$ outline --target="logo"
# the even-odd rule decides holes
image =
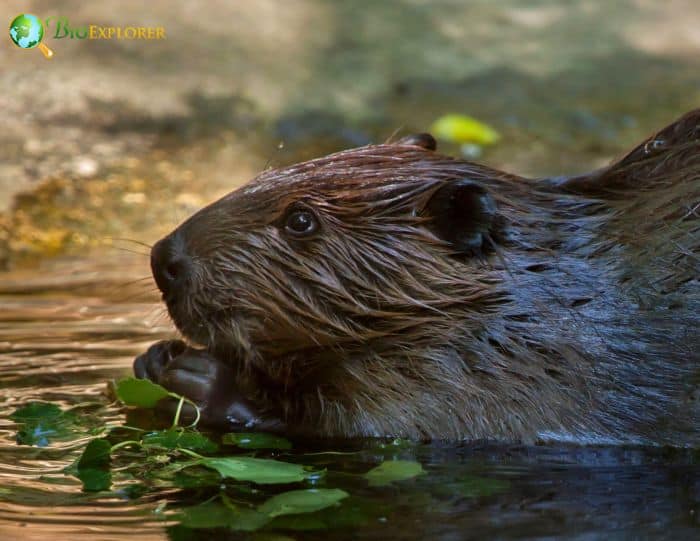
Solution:
[[[45,30],[49,31],[53,25],[53,39],[105,40],[159,40],[166,39],[164,27],[122,26],[106,26],[94,25],[72,26],[66,17],[48,17],[43,21],[33,14],[20,14],[13,19],[10,25],[9,32],[10,37],[14,44],[23,49],[39,48],[46,58],[50,59],[54,54],[52,50],[41,41],[45,35]]]
[[[45,58],[50,59],[54,54],[52,50],[42,42],[44,35],[44,28],[42,23],[39,18],[32,14],[20,14],[12,20],[9,29],[10,39],[19,47],[25,49],[30,49],[38,46],[39,50],[44,54]]]

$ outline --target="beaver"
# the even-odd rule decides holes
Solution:
[[[342,438],[388,436],[415,439],[480,439],[528,442],[551,440],[686,445],[700,445],[700,108],[685,115],[611,165],[588,174],[566,177],[529,179],[439,154],[433,137],[423,133],[386,144],[364,146],[284,168],[267,170],[245,185],[196,213],[152,247],[151,268],[172,320],[186,340],[158,342],[134,361],[135,376],[152,380],[198,403],[205,423],[232,429],[246,427],[305,436]]]

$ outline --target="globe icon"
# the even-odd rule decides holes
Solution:
[[[39,18],[32,14],[20,14],[12,20],[9,30],[10,37],[17,46],[24,49],[30,49],[38,46],[47,59],[52,57],[53,53],[46,45],[41,43],[44,33],[44,29],[42,23]]]

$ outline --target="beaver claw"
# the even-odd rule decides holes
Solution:
[[[185,397],[198,405],[203,425],[232,429],[250,429],[254,428],[270,431],[279,431],[283,426],[282,422],[257,411],[253,403],[242,396],[235,386],[235,373],[230,366],[205,351],[189,347],[184,342],[177,340],[157,342],[134,360],[134,373],[137,378],[150,380],[177,394]],[[159,404],[159,409],[174,413],[178,402],[173,399],[166,399]],[[190,405],[186,405],[182,412],[182,419],[190,421],[195,419],[196,413]]]

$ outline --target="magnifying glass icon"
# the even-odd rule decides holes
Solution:
[[[37,47],[44,54],[45,58],[50,59],[54,54],[52,50],[42,42],[44,35],[44,28],[40,19],[32,14],[20,14],[12,20],[9,30],[10,37],[17,46],[24,49],[29,49]]]

